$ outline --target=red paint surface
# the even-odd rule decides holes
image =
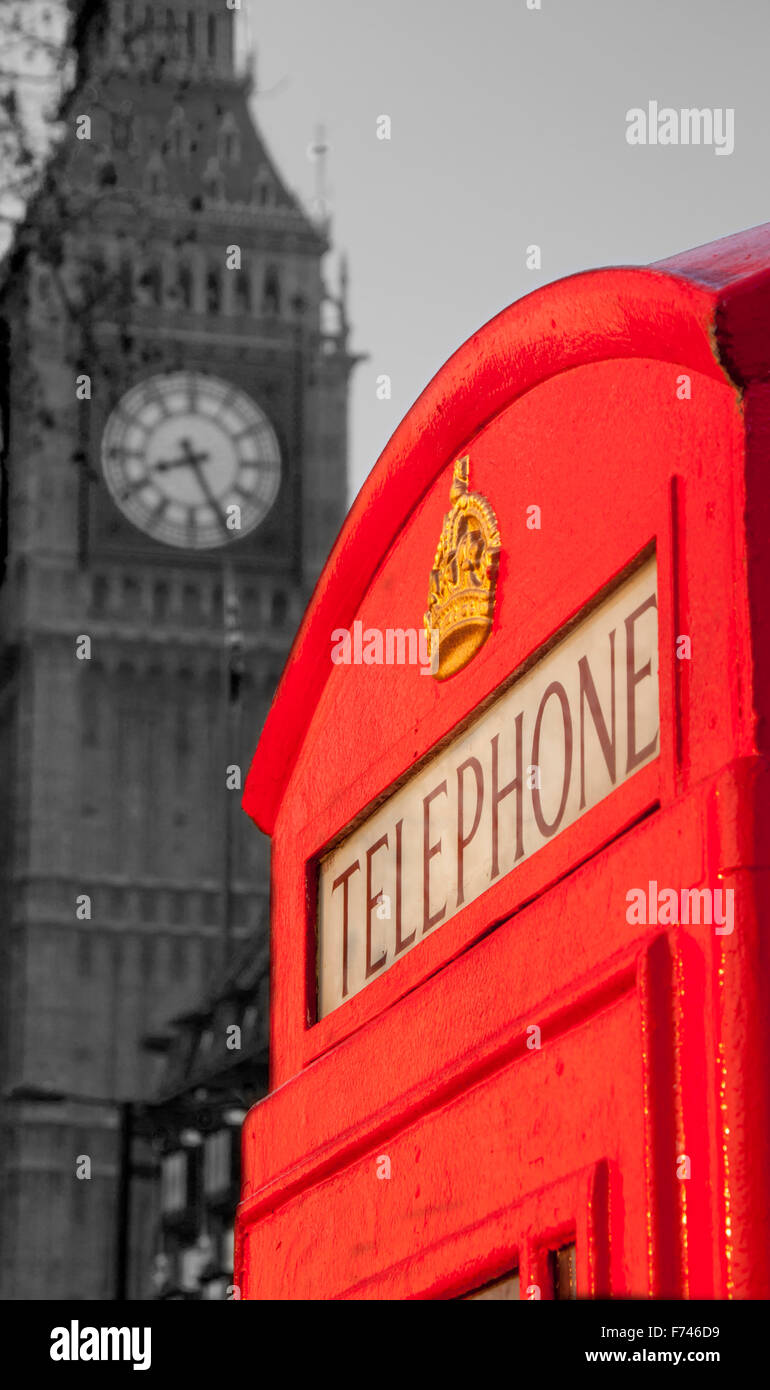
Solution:
[[[547,1286],[546,1250],[575,1237],[579,1296],[768,1297],[768,911],[770,783],[768,776],[770,533],[768,346],[770,229],[758,229],[652,269],[598,271],[545,288],[497,316],[450,359],[394,434],[348,518],[300,631],[252,766],[243,805],[273,837],[271,1095],[246,1118],[236,1273],[244,1298],[455,1297],[519,1265],[522,1286]],[[313,863],[324,848],[654,543],[658,554],[661,748],[658,759],[458,914],[332,1015],[315,1024]],[[333,667],[330,633],[360,618],[365,626],[419,628],[455,457],[469,450],[472,482],[497,511],[503,547],[493,633],[474,662],[449,681],[437,683],[410,667]],[[735,931],[722,937],[707,927],[628,926],[625,894],[651,880],[668,887],[734,887]],[[693,660],[675,660],[675,638],[691,637]],[[542,531],[526,529],[526,507],[542,507]],[[676,399],[679,374],[692,377],[692,400]],[[542,1050],[526,1048],[528,1026],[542,1028]],[[676,1178],[680,1154],[690,1157],[691,1178]],[[390,1159],[391,1179],[376,1178],[382,1155]]]

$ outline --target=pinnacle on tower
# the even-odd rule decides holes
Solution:
[[[235,59],[235,25],[242,6],[222,0],[167,0],[166,4],[149,3],[145,0],[80,0],[81,8],[76,22],[89,48],[89,56],[95,67],[105,65],[122,72],[141,68],[156,80],[167,76],[171,81],[238,78]]]

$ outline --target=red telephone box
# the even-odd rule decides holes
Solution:
[[[272,1091],[245,1120],[235,1279],[245,1299],[607,1297],[744,1298],[770,1295],[767,1254],[770,731],[770,227],[763,227],[648,268],[590,271],[534,292],[479,330],[439,372],[398,428],[353,506],[304,619],[254,758],[243,806],[272,840]]]

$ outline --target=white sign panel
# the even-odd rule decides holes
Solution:
[[[465,729],[413,775],[321,861],[319,879],[319,1017],[327,1015],[383,973],[491,885],[555,837],[658,754],[659,729],[656,560],[651,559],[576,625]]]

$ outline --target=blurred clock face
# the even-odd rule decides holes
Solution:
[[[218,548],[255,530],[276,500],[280,481],[280,451],[275,433],[265,414],[244,392],[224,381],[202,373],[181,372],[149,377],[126,394],[108,419],[102,442],[102,464],[107,486],[118,507],[135,526],[158,540],[177,547],[199,549]]]

